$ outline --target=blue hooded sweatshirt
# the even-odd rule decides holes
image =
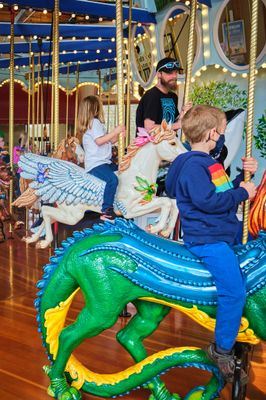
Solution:
[[[238,186],[243,179],[243,173],[239,174],[233,182],[231,182],[222,165],[213,159],[209,154],[198,151],[190,151],[180,155],[175,159],[170,168],[166,180],[166,191],[169,197],[176,198],[176,203],[179,210],[184,236],[185,243],[202,244],[223,241],[232,244],[234,243],[239,229],[239,222],[236,216],[237,208],[240,203],[248,198],[248,192],[243,188]]]

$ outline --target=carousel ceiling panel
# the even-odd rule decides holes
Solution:
[[[114,68],[116,67],[116,63],[113,59],[109,59],[111,60],[103,61],[99,60],[98,62],[92,62],[72,65],[69,69],[70,74],[76,72],[78,67],[79,68],[79,72],[89,71],[96,70],[96,71],[102,69]],[[60,67],[59,69],[59,73],[62,74],[67,74],[68,72],[68,68],[66,67]],[[51,71],[47,70],[43,71],[43,76],[46,77],[51,76]]]
[[[76,51],[88,50],[88,51],[92,50],[96,50],[109,49],[113,50],[116,48],[116,44],[109,39],[103,39],[102,41],[94,40],[68,40],[60,41],[59,46],[60,52],[65,51],[71,51],[78,50]],[[52,46],[50,41],[42,41],[41,45],[40,47],[37,41],[31,41],[31,52],[37,53],[40,51],[47,53],[51,51],[51,46]],[[30,46],[28,42],[27,43],[23,42],[24,43],[15,43],[14,48],[15,54],[28,54],[30,50]],[[10,43],[0,43],[0,54],[10,54]]]
[[[91,54],[84,54],[84,52],[75,54],[67,53],[69,54],[60,54],[59,58],[59,62],[62,63],[74,62],[83,61],[92,61],[96,59],[97,58],[102,60],[108,58],[108,55],[110,58],[110,55],[107,50],[103,50],[98,54],[94,52],[91,52]],[[23,65],[27,66],[33,61],[29,62],[29,58],[28,56],[26,57],[15,58],[15,66],[23,66]],[[9,58],[7,59],[0,59],[0,68],[8,68],[10,64],[10,60]],[[48,56],[41,56],[41,64],[48,64],[52,62],[52,57]],[[36,65],[38,64],[38,57],[34,57],[35,66]],[[116,53],[114,52],[111,57],[115,57]]]
[[[62,12],[73,13],[81,15],[90,15],[109,18],[112,19],[116,17],[116,4],[110,4],[101,2],[97,2],[81,0],[60,0],[60,11]],[[20,8],[27,7],[41,9],[53,10],[54,6],[54,0],[13,0],[11,1],[4,1],[4,4],[12,5],[17,4]],[[156,23],[154,15],[143,9],[137,8],[132,8],[132,19],[133,21],[149,23]],[[123,9],[123,18],[128,20],[129,14],[128,7],[124,6]]]
[[[106,25],[89,25],[67,24],[59,24],[59,35],[63,37],[80,37],[99,38],[97,37],[106,38],[110,38],[115,37],[116,33],[116,29],[114,26]],[[40,37],[45,37],[51,35],[51,24],[16,23],[14,26],[14,32],[15,36],[21,36],[28,37],[36,35]],[[4,23],[0,23],[0,35],[5,36],[10,35],[10,23],[2,22]]]

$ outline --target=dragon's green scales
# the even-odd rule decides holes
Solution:
[[[209,370],[212,374],[212,378],[206,386],[197,387],[186,396],[185,400],[216,399],[224,384],[217,369],[199,348],[172,348],[148,357],[142,341],[153,332],[172,307],[185,313],[208,329],[213,330],[215,325],[216,293],[211,277],[198,260],[182,246],[175,243],[149,234],[141,230],[132,223],[118,219],[115,224],[108,223],[96,225],[91,229],[86,229],[63,242],[61,248],[55,250],[55,254],[44,268],[44,275],[38,286],[40,290],[36,302],[40,330],[51,361],[51,366],[44,369],[52,382],[47,392],[59,400],[81,399],[79,389],[101,397],[111,397],[123,394],[134,388],[142,386],[148,387],[152,391],[151,400],[168,400],[181,399],[178,394],[170,394],[158,376],[171,367],[193,367]],[[264,234],[257,240],[235,248],[241,263],[242,270],[247,280],[247,299],[238,340],[253,343],[266,338],[265,314],[266,296],[265,280],[266,258],[266,240]],[[131,355],[136,363],[126,370],[116,374],[102,375],[93,373],[84,367],[72,354],[73,350],[85,339],[96,335],[113,325],[127,302],[132,302],[138,311],[125,328],[118,332],[117,340]],[[68,310],[75,295],[80,288],[84,296],[85,305],[74,323],[64,328],[64,324]]]

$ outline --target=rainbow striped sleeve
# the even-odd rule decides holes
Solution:
[[[218,163],[217,163],[208,167],[209,171],[210,171],[212,183],[216,186],[216,193],[223,192],[229,189],[233,189],[233,185],[225,171],[222,165]]]

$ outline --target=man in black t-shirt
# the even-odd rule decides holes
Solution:
[[[156,70],[158,80],[158,84],[144,94],[139,103],[136,113],[136,127],[143,127],[149,131],[158,125],[165,119],[167,123],[172,123],[172,128],[175,130],[181,128],[180,118],[184,112],[188,111],[192,104],[189,103],[183,107],[180,116],[177,107],[178,99],[176,94],[174,92],[177,88],[177,77],[180,70],[179,62],[171,58],[167,57],[159,61],[157,65]]]

